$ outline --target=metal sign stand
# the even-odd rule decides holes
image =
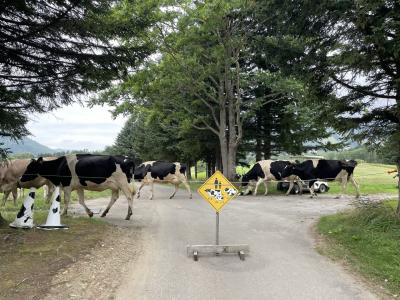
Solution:
[[[198,261],[199,254],[214,254],[218,256],[222,254],[238,254],[241,261],[245,260],[245,256],[249,251],[249,244],[225,245],[219,245],[219,213],[217,210],[216,215],[216,245],[187,245],[187,256],[193,256],[194,261]]]
[[[197,261],[199,254],[214,254],[218,256],[222,254],[238,254],[241,260],[245,260],[245,253],[249,253],[249,245],[245,244],[231,245],[219,245],[219,212],[226,203],[236,195],[238,194],[238,190],[223,175],[220,171],[216,171],[212,176],[205,181],[201,187],[199,187],[198,192],[202,198],[208,202],[216,211],[216,240],[215,245],[187,245],[187,256],[193,256],[194,260]]]

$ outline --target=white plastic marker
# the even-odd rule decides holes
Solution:
[[[61,224],[60,211],[60,203],[61,199],[60,194],[60,187],[56,187],[53,196],[52,204],[50,208],[48,216],[45,224],[44,224],[37,226],[37,228],[42,229],[49,230],[64,229],[68,229],[69,227]]]
[[[20,228],[29,229],[34,227],[33,220],[33,212],[36,189],[37,188],[31,188],[29,193],[25,199],[15,219],[12,223],[9,224],[10,227],[15,228]]]

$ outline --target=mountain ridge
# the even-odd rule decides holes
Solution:
[[[28,137],[23,137],[21,140],[15,141],[9,138],[4,137],[0,137],[0,144],[4,144],[0,146],[0,147],[4,148],[8,148],[12,153],[10,154],[30,153],[34,155],[42,154],[47,153],[54,153],[60,151],[60,149],[53,149],[40,143],[39,143]]]

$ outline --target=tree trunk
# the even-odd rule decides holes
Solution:
[[[198,170],[197,166],[198,162],[196,160],[194,163],[194,173],[196,181],[198,177]]]
[[[186,175],[188,180],[191,180],[192,179],[191,170],[191,162],[187,162],[187,166]]]
[[[271,146],[272,148],[271,142],[272,144],[271,131],[272,126],[271,122],[271,118],[265,118],[263,124],[263,155],[266,160],[271,158]],[[266,104],[265,109],[266,115],[271,116],[271,110],[270,105]]]
[[[255,149],[256,161],[258,161],[262,160],[262,152],[261,147],[262,149],[262,144],[260,138],[257,137],[256,140],[256,147]]]
[[[398,203],[396,211],[396,215],[399,219],[400,217],[400,132],[400,83],[397,83],[396,95],[397,111],[397,117],[398,125],[397,123],[398,132],[394,134],[395,144],[397,148],[396,162],[397,166],[398,186]],[[397,70],[399,70],[400,66],[397,66]]]
[[[229,151],[228,162],[230,170],[228,179],[232,181],[236,181],[236,159],[237,151],[235,146],[233,145],[231,145]]]
[[[271,157],[271,141],[270,139],[266,139],[264,142],[264,152],[263,150],[264,154],[264,159],[270,159]]]
[[[213,176],[211,175],[213,174],[212,169],[211,160],[208,160],[207,163],[207,177]]]
[[[257,129],[256,138],[255,153],[256,157],[256,161],[258,161],[262,160],[262,139]],[[256,120],[256,125],[258,129],[261,129],[262,127],[262,115],[258,112],[257,111]]]
[[[396,211],[396,215],[399,219],[400,217],[400,159],[398,159],[397,162],[397,167],[398,183],[397,181],[398,185],[398,203]]]
[[[216,150],[216,165],[215,163],[216,167],[216,170],[218,170],[222,172],[223,172],[222,162],[221,157],[220,147],[217,147]]]

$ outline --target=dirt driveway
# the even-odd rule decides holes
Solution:
[[[169,200],[168,196],[172,191],[172,187],[160,186],[155,189],[155,200],[147,200],[147,189],[143,190],[141,199],[135,201],[133,215],[131,221],[123,221],[127,208],[126,199],[120,198],[105,219],[114,224],[125,227],[133,233],[132,240],[124,240],[119,243],[113,242],[113,250],[100,257],[101,263],[94,258],[93,265],[102,265],[100,269],[78,266],[69,272],[76,275],[67,277],[69,288],[76,287],[73,291],[59,287],[51,293],[49,298],[128,299],[345,299],[377,299],[364,284],[315,251],[311,226],[319,216],[350,207],[351,198],[337,199],[326,195],[311,199],[306,195],[298,196],[238,197],[225,206],[220,215],[220,243],[246,243],[250,245],[250,255],[243,262],[236,256],[202,257],[196,262],[186,256],[186,244],[213,244],[215,239],[215,213],[210,205],[196,195],[192,200],[188,200],[184,191],[179,191],[175,199]],[[108,199],[98,199],[87,202],[95,211],[105,207]],[[78,285],[82,276],[88,280],[84,285]],[[84,213],[79,206],[75,205],[75,212]],[[101,289],[101,293],[97,292],[92,293],[90,289]],[[66,279],[61,275],[57,280],[62,281]],[[102,281],[107,283],[102,287]]]

